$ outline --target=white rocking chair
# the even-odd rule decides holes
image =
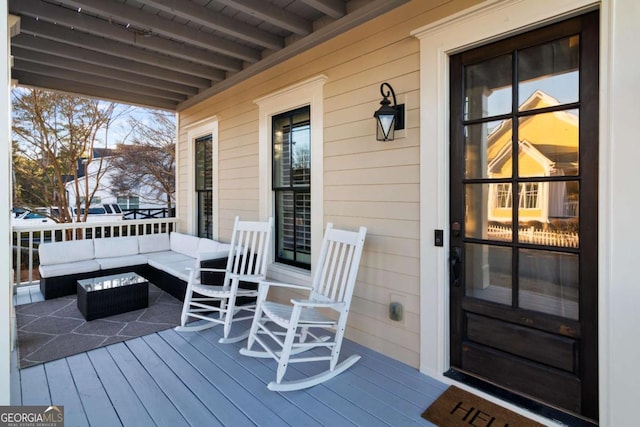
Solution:
[[[243,334],[230,338],[229,336],[233,322],[252,318],[256,306],[255,302],[240,305],[236,305],[236,298],[241,297],[255,298],[258,292],[257,287],[258,283],[265,278],[273,223],[272,217],[266,222],[241,221],[236,216],[232,235],[226,269],[206,268],[197,267],[190,271],[181,318],[181,326],[174,328],[179,332],[203,330],[220,324],[224,325],[223,336],[218,342],[223,343],[228,343],[240,341],[248,336],[248,330]],[[202,272],[224,273],[224,280],[222,285],[209,285],[201,283],[200,276]],[[246,289],[239,286],[241,282],[248,282],[256,284],[255,289]],[[193,325],[187,324],[189,317],[207,321],[207,323],[199,322]],[[252,313],[243,317],[237,317],[236,313],[244,310]]]
[[[256,309],[248,340],[247,347],[240,350],[241,354],[254,357],[271,357],[278,362],[276,381],[269,382],[268,389],[275,391],[290,391],[308,388],[333,378],[350,367],[360,359],[360,355],[353,355],[338,364],[342,342],[366,233],[366,227],[360,227],[359,232],[337,230],[329,223],[326,229],[318,262],[313,277],[312,287],[263,281],[260,282]],[[329,361],[329,369],[311,377],[287,382],[282,381],[289,363],[325,361]],[[308,299],[291,299],[291,305],[272,302],[266,299],[270,287],[285,287],[309,291]],[[330,329],[336,332],[332,336],[318,336],[310,328]],[[316,348],[322,349],[311,355],[291,357]],[[261,345],[263,351],[250,350],[255,342]],[[327,316],[326,309],[335,311],[334,316]],[[267,334],[271,340],[262,339]]]

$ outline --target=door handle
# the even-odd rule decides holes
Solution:
[[[452,247],[450,253],[450,276],[453,286],[460,286],[460,277],[462,269],[461,247]]]

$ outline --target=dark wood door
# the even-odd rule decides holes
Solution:
[[[593,420],[598,420],[597,302],[598,41],[598,12],[594,12],[451,56],[451,157],[450,322],[450,375],[475,380],[514,397],[545,404]]]

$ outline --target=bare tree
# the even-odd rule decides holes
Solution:
[[[76,194],[80,194],[78,175],[79,159],[86,159],[87,165],[94,161],[98,161],[98,176],[94,186],[84,185],[84,197],[76,197],[77,221],[85,221],[91,199],[97,190],[100,178],[105,170],[102,157],[94,159],[92,153],[101,141],[97,138],[99,131],[107,125],[113,113],[113,104],[75,96],[32,89],[20,89],[13,92],[13,130],[17,149],[14,153],[14,169],[16,180],[23,179],[14,186],[21,190],[14,195],[14,205],[21,205],[32,208],[38,206],[57,207],[60,215],[52,218],[60,222],[72,222],[68,193],[65,190],[65,183],[75,180]]]
[[[175,116],[170,113],[155,110],[150,112],[149,121],[139,117],[130,118],[129,123],[131,130],[128,144],[119,144],[114,154],[112,165],[114,171],[111,181],[111,190],[113,195],[125,195],[132,196],[140,193],[142,189],[157,201],[165,203],[169,212],[174,202],[175,184],[175,141],[176,135]]]

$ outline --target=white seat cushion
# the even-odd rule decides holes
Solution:
[[[92,272],[96,272],[100,270],[100,264],[94,260],[86,260],[77,262],[56,264],[44,265],[39,266],[40,277],[46,278],[74,274]]]
[[[195,236],[175,232],[171,232],[170,237],[170,242],[171,250],[191,257],[195,258],[197,257],[198,249],[200,238]]]
[[[154,260],[149,260],[149,265],[160,270],[165,272],[181,280],[188,281],[190,270],[187,269],[192,269],[196,266],[194,258],[189,260],[178,261],[170,262],[158,262]]]
[[[118,257],[136,255],[138,254],[138,238],[134,236],[122,237],[102,238],[94,240],[95,252],[94,251],[95,258],[101,258]]]
[[[197,257],[200,261],[218,259],[227,257],[230,249],[230,244],[218,242],[210,239],[202,238],[201,237],[198,248]]]
[[[52,265],[72,263],[80,261],[93,260],[94,256],[94,247],[93,240],[89,239],[85,240],[80,240],[53,242],[47,242],[39,245],[39,257],[40,265]]]
[[[161,233],[159,234],[151,234],[138,236],[139,253],[147,253],[167,251],[171,249],[170,241],[168,233]]]
[[[130,255],[126,256],[103,258],[96,258],[95,262],[96,261],[100,266],[102,270],[114,268],[142,265],[147,263],[147,258],[142,255]]]
[[[153,263],[157,263],[159,264],[173,262],[190,260],[195,263],[195,259],[182,254],[171,251],[164,251],[162,252],[156,252],[140,254],[140,255],[145,257],[148,261],[150,265],[154,266]]]

